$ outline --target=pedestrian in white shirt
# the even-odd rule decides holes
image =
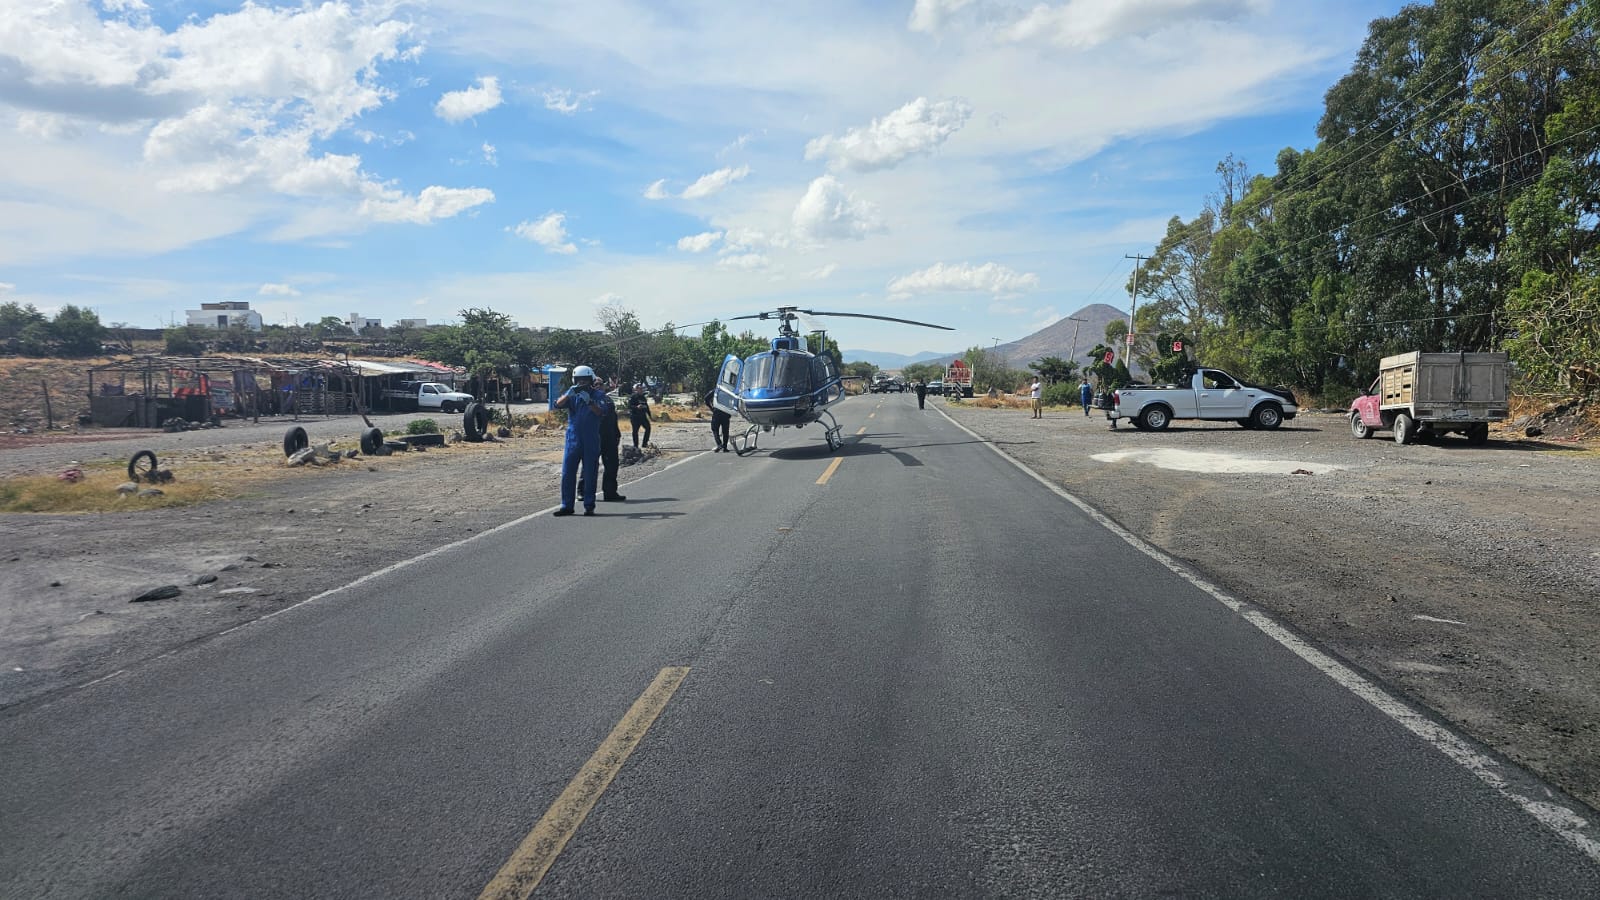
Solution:
[[[1037,377],[1032,383],[1030,391],[1031,405],[1033,412],[1033,418],[1042,418],[1041,381]]]

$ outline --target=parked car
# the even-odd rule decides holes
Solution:
[[[1472,444],[1487,441],[1489,424],[1508,417],[1509,356],[1506,352],[1411,353],[1382,358],[1378,377],[1364,394],[1354,400],[1348,413],[1353,437],[1370,438],[1377,429],[1391,429],[1396,443],[1405,444],[1414,439],[1458,431]]]
[[[1113,428],[1118,418],[1127,418],[1140,430],[1163,430],[1175,419],[1231,420],[1246,428],[1275,429],[1298,414],[1298,406],[1293,393],[1286,388],[1266,387],[1248,384],[1219,369],[1201,368],[1194,372],[1184,385],[1126,386],[1112,393],[1114,408],[1106,412]]]
[[[455,391],[447,385],[433,382],[414,382],[401,382],[398,389],[383,391],[383,396],[393,408],[404,411],[436,409],[446,413],[462,411],[474,400],[472,395]]]
[[[926,389],[926,394],[935,396],[944,394],[944,383],[942,379],[937,379],[927,382]]]

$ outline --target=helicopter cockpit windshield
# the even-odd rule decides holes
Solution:
[[[804,394],[810,391],[811,362],[809,356],[772,353],[751,357],[746,363],[744,384],[746,388],[767,389],[787,394]]]

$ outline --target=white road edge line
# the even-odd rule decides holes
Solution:
[[[1207,594],[1297,656],[1425,742],[1434,747],[1595,862],[1600,864],[1600,841],[1593,837],[1600,829],[1581,812],[1550,797],[1533,797],[1521,791],[1503,773],[1505,765],[1479,751],[1472,741],[1449,730],[1331,656],[1315,648],[1263,612],[1235,598],[1193,572],[1172,557],[1110,519],[1094,507],[1062,488],[939,409],[946,419],[1078,509],[1112,533]]]
[[[397,562],[361,576],[345,584],[326,590],[286,607],[281,608],[195,640],[202,640],[206,637],[220,637],[350,589],[417,563],[456,549],[496,533],[516,527],[532,520],[549,514],[561,507],[557,505],[534,512],[462,539]],[[123,668],[109,674],[63,689],[69,691],[85,689],[129,673],[130,668]],[[708,451],[701,450],[680,460],[673,462],[628,483],[644,480],[705,455]],[[180,646],[150,658],[146,662],[170,657],[188,648],[195,641],[191,640]]]

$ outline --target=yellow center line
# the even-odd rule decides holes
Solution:
[[[856,435],[863,435],[866,431],[866,426],[862,426],[856,433]]]
[[[479,900],[526,900],[534,890],[688,674],[689,667],[664,667],[630,708],[479,896]]]
[[[815,484],[822,485],[827,483],[843,461],[842,456],[834,459],[822,475]]]

